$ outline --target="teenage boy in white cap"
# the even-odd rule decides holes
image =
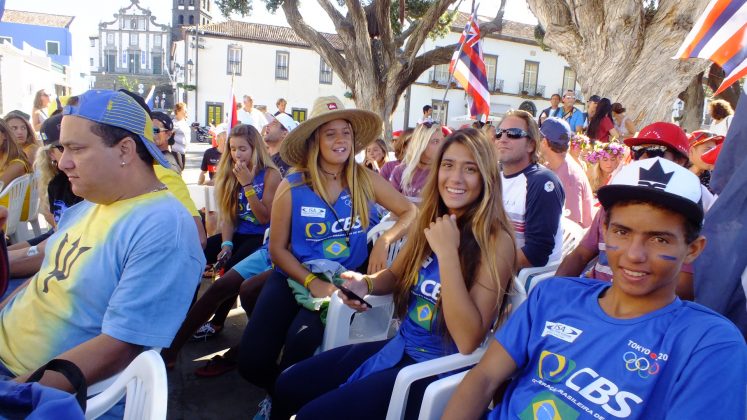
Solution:
[[[681,300],[675,295],[677,276],[683,263],[693,261],[705,247],[705,238],[699,234],[703,219],[700,184],[696,176],[676,163],[660,158],[636,161],[622,169],[609,185],[601,188],[597,195],[607,212],[605,238],[614,278],[612,283],[580,278],[558,278],[542,282],[500,329],[479,364],[469,372],[452,397],[444,415],[446,419],[468,419],[482,416],[499,385],[513,377],[501,401],[489,415],[488,419],[529,418],[573,419],[578,418],[699,419],[744,419],[747,378],[747,347],[742,336],[731,322],[701,305]]]
[[[300,124],[289,115],[281,112],[270,119],[268,125],[265,126],[263,136],[264,141],[267,146],[270,155],[273,161],[280,171],[282,176],[285,177],[290,167],[287,163],[283,161],[279,153],[281,144],[290,131],[297,127]]]
[[[55,357],[72,361],[81,369],[89,385],[121,372],[144,347],[168,347],[186,312],[205,263],[194,221],[182,204],[174,198],[156,176],[153,163],[169,166],[153,139],[153,126],[149,114],[134,98],[122,92],[89,91],[68,101],[61,124],[60,144],[65,148],[57,166],[69,177],[73,192],[85,200],[66,210],[59,223],[57,232],[47,240],[41,270],[0,306],[0,374],[24,381],[29,373]],[[71,386],[60,374],[46,373],[41,383],[68,390]]]

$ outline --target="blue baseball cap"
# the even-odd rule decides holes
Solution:
[[[171,167],[163,154],[156,145],[153,138],[153,127],[151,118],[147,110],[140,105],[134,98],[120,91],[100,90],[90,90],[77,97],[78,101],[76,105],[65,105],[62,115],[74,115],[94,122],[112,126],[127,130],[135,134],[141,139],[149,153],[158,163],[167,168]]]
[[[549,140],[552,143],[563,146],[568,145],[572,134],[568,122],[562,119],[555,117],[551,117],[544,120],[540,129],[541,135]]]

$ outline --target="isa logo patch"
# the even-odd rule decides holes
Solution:
[[[573,343],[582,333],[583,331],[579,329],[560,323],[546,321],[544,330],[541,336],[544,337],[549,335],[560,339],[569,343]]]
[[[301,206],[301,217],[322,218],[326,218],[326,209],[322,208]]]
[[[350,250],[345,240],[340,238],[334,238],[323,241],[323,253],[325,258],[333,259],[344,258],[350,256]]]

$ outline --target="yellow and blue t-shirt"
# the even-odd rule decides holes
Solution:
[[[182,205],[168,191],[159,191],[105,205],[84,201],[69,208],[61,218],[58,231],[48,239],[41,268],[26,288],[18,293],[0,312],[0,363],[17,375],[33,370],[62,353],[103,333],[119,340],[148,347],[168,347],[185,316],[205,264],[194,221]]]

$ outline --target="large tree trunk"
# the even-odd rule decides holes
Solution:
[[[635,119],[638,127],[659,120],[668,121],[673,102],[695,75],[705,70],[708,64],[704,59],[676,60],[672,58],[706,5],[704,0],[660,0],[656,11],[646,16],[642,0],[630,0],[579,2],[556,0],[527,0],[530,8],[545,30],[544,42],[565,58],[575,70],[586,97],[594,93],[624,104],[630,117]]]
[[[703,113],[704,100],[703,79],[704,73],[698,73],[693,79],[684,92],[679,96],[685,103],[682,118],[679,122],[681,127],[689,132],[700,129]]]

